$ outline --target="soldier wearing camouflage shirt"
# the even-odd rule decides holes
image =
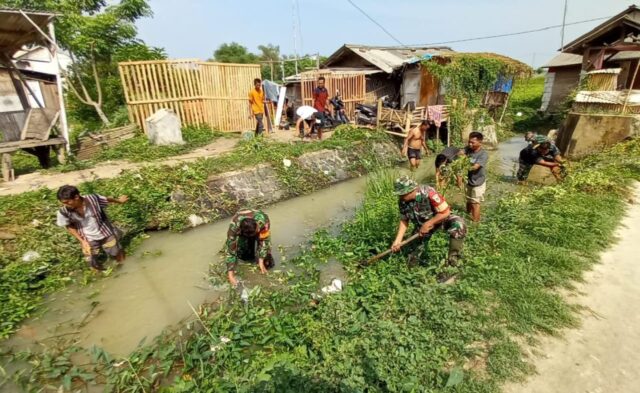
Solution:
[[[405,176],[397,179],[395,183],[395,192],[399,197],[400,222],[397,235],[391,248],[395,252],[400,251],[400,245],[408,228],[409,222],[413,222],[417,230],[424,239],[422,246],[425,250],[427,244],[434,231],[438,229],[444,229],[449,235],[448,266],[455,266],[462,255],[462,251],[467,229],[464,219],[456,215],[451,214],[451,210],[444,197],[432,187],[427,185],[420,186],[414,181]]]
[[[227,273],[229,281],[234,287],[238,284],[235,275],[238,259],[249,261],[255,261],[257,256],[257,263],[262,274],[266,274],[268,268],[272,267],[274,263],[273,257],[271,253],[270,228],[270,221],[268,216],[260,210],[244,209],[236,213],[233,217],[228,230],[227,238],[225,249],[227,268]]]

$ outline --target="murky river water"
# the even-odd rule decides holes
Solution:
[[[217,253],[223,247],[229,220],[224,220],[180,233],[162,232],[152,233],[116,273],[110,278],[98,280],[84,287],[71,287],[47,298],[46,311],[26,322],[12,338],[2,343],[2,347],[25,348],[40,343],[49,344],[59,337],[74,338],[84,347],[98,346],[115,355],[127,356],[145,337],[149,340],[158,335],[166,328],[175,325],[192,314],[191,306],[214,301],[227,292],[227,286],[212,287],[208,279],[210,263],[222,263]],[[295,247],[306,242],[308,236],[318,229],[334,226],[349,218],[361,203],[366,185],[366,176],[337,184],[313,194],[281,202],[264,209],[272,220],[272,238],[276,260],[280,260],[279,248],[284,248],[289,255],[295,253]],[[513,176],[519,150],[525,146],[520,135],[501,144],[497,152],[491,152],[494,169],[505,177]],[[329,263],[321,274],[321,281],[328,281],[345,273],[339,263]],[[268,278],[243,269],[242,277],[248,286],[268,284]],[[424,161],[416,177],[423,179],[433,176],[433,156]],[[275,269],[284,268],[277,262]]]

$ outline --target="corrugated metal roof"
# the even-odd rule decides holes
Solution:
[[[298,74],[287,77],[285,79],[286,82],[299,82],[303,76],[311,76],[315,77],[316,75],[326,73],[330,73],[336,75],[359,75],[357,74],[369,75],[383,72],[380,70],[368,68],[323,68],[319,70],[315,70],[305,71]]]
[[[603,69],[591,71],[586,74],[592,75],[595,74],[618,74],[623,70],[620,68],[610,68],[606,69]]]
[[[576,94],[575,102],[582,103],[612,104],[619,105],[624,105],[625,101],[629,105],[636,105],[640,104],[640,90],[634,90],[630,91],[581,91]]]
[[[570,66],[581,65],[583,60],[583,56],[569,53],[559,53],[546,64],[542,68],[562,67],[566,66]]]
[[[615,61],[632,60],[640,58],[640,51],[623,51],[615,54],[615,55],[608,59],[608,61]]]
[[[379,69],[387,73],[391,73],[396,69],[407,63],[423,58],[426,55],[435,56],[454,52],[450,47],[394,47],[372,46],[346,44],[328,58],[325,64],[331,66],[333,62],[339,58],[345,50],[349,50],[355,53]]]

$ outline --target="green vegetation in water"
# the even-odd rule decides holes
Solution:
[[[138,350],[125,359],[113,359],[95,347],[90,365],[72,371],[67,360],[71,356],[63,350],[24,355],[35,367],[21,378],[26,385],[41,386],[44,381],[55,382],[63,373],[51,371],[54,363],[75,377],[68,383],[79,386],[82,380],[105,383],[109,392],[143,392],[161,387],[163,392],[296,392],[409,392],[414,391],[499,392],[501,382],[531,373],[518,342],[576,324],[575,310],[556,290],[570,287],[610,243],[616,226],[624,211],[629,181],[640,179],[640,140],[634,140],[588,158],[574,165],[571,177],[561,185],[530,189],[502,196],[497,203],[488,208],[481,226],[471,226],[466,243],[466,258],[454,285],[436,284],[435,276],[445,259],[447,238],[441,233],[435,234],[429,245],[431,258],[426,267],[408,267],[404,253],[396,254],[363,270],[358,263],[370,256],[370,251],[387,249],[398,225],[397,199],[392,192],[393,174],[381,175],[371,181],[362,207],[337,237],[320,231],[309,248],[294,260],[298,272],[275,276],[289,284],[278,290],[253,289],[246,304],[233,291],[229,302],[214,308],[201,308],[197,319],[174,336],[165,336]],[[348,284],[341,293],[324,296],[318,304],[309,302],[319,289],[317,263],[336,257],[349,272]]]
[[[373,147],[375,143],[388,140],[386,133],[341,126],[331,138],[318,143],[283,144],[260,138],[240,142],[234,151],[218,157],[199,160],[174,167],[162,166],[151,166],[132,171],[126,171],[117,178],[91,181],[78,185],[82,193],[97,193],[108,196],[129,195],[130,199],[126,205],[113,205],[108,208],[109,217],[126,233],[124,243],[130,251],[141,240],[145,230],[165,228],[182,231],[186,226],[190,215],[195,214],[214,220],[230,214],[239,207],[240,202],[225,200],[221,193],[212,193],[206,184],[209,176],[264,163],[272,164],[282,182],[287,185],[290,197],[322,188],[328,183],[324,175],[302,170],[297,158],[304,153],[324,149],[349,149],[355,161],[351,171],[361,173],[390,163],[381,162]],[[0,337],[5,337],[15,330],[18,324],[33,313],[41,301],[43,295],[59,289],[73,282],[83,283],[91,280],[93,276],[87,269],[76,240],[55,225],[55,215],[59,207],[55,190],[42,189],[18,195],[0,197],[0,231],[14,235],[14,239],[0,240],[0,319]],[[40,257],[26,262],[21,259],[29,251],[36,251]],[[283,164],[283,158],[291,159],[292,163],[287,169]],[[170,198],[173,193],[182,194],[180,200]]]

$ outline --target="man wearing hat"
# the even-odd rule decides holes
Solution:
[[[424,238],[422,247],[425,247],[435,230],[442,229],[449,234],[449,249],[447,266],[456,266],[458,261],[462,256],[463,245],[466,234],[466,224],[463,218],[451,213],[451,209],[443,196],[432,187],[428,185],[419,186],[415,181],[405,175],[395,180],[395,192],[399,199],[400,222],[397,234],[391,248],[393,252],[398,252],[410,222],[413,222],[416,231]]]
[[[526,181],[533,166],[534,165],[541,165],[549,168],[551,172],[558,182],[562,180],[563,172],[563,166],[564,160],[560,154],[559,149],[544,136],[537,135],[534,139],[531,145],[525,148],[520,152],[519,159],[519,166],[517,174],[517,178],[520,183]]]

